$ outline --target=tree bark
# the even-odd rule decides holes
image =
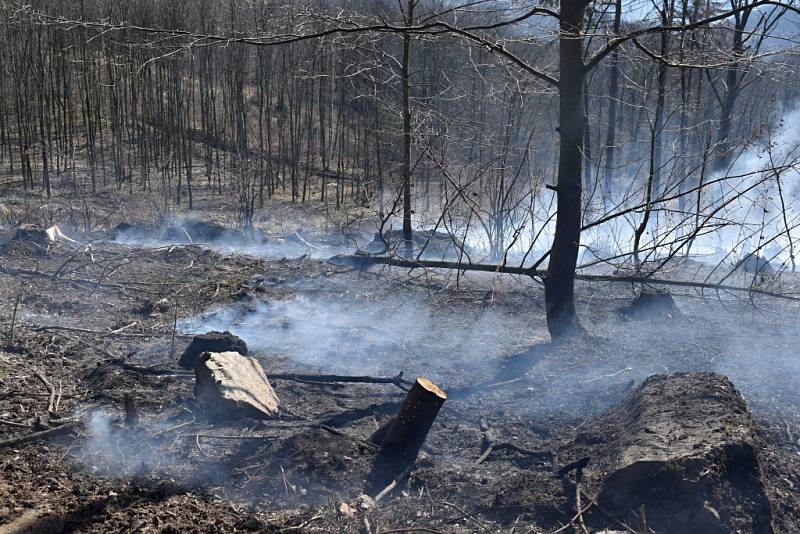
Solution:
[[[446,393],[426,378],[418,377],[408,393],[397,414],[381,437],[380,449],[371,472],[369,484],[373,490],[381,490],[400,473],[414,463],[431,427],[447,397]]]
[[[411,249],[412,228],[411,223],[412,216],[411,195],[411,131],[410,86],[409,80],[410,74],[410,59],[411,37],[410,32],[404,32],[403,37],[402,68],[401,68],[403,119],[403,235],[406,242],[406,248]],[[411,27],[414,22],[414,10],[417,0],[408,0],[407,11],[404,15],[405,27]],[[407,255],[410,256],[411,251],[407,250]]]
[[[585,124],[584,97],[584,76],[582,26],[586,4],[585,0],[563,0],[561,6],[559,56],[560,77],[559,86],[559,125],[560,139],[558,172],[556,228],[545,281],[545,300],[548,328],[553,339],[561,338],[581,330],[576,314],[574,302],[574,282],[581,228],[582,168],[582,146]]]
[[[609,85],[609,101],[607,130],[606,135],[604,185],[603,197],[606,207],[613,205],[612,199],[613,193],[613,180],[615,160],[616,137],[619,91],[620,86],[619,77],[620,72],[619,63],[620,47],[612,51],[611,62],[611,69]],[[613,30],[614,35],[618,35],[621,27],[622,0],[615,0],[615,14]]]

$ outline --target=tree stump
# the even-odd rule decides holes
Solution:
[[[223,419],[235,419],[242,416],[263,419],[277,415],[279,401],[267,378],[263,368],[257,360],[243,356],[236,352],[226,352],[216,353],[208,352],[202,354],[200,360],[195,367],[196,381],[194,391],[199,404],[211,415]]]
[[[597,502],[623,520],[631,520],[630,511],[645,507],[649,526],[657,532],[702,532],[707,534],[733,532],[771,533],[771,508],[762,482],[753,421],[740,394],[727,378],[719,374],[694,372],[652,376],[578,435],[565,452],[571,457],[591,456],[591,477],[602,487]]]
[[[407,395],[396,416],[392,418],[386,426],[372,435],[382,443],[368,480],[368,488],[373,492],[382,490],[397,477],[406,471],[414,462],[442,406],[447,398],[447,394],[431,381],[423,377],[418,377]]]
[[[199,359],[200,355],[206,352],[236,352],[242,355],[248,355],[248,349],[246,343],[237,336],[227,331],[223,332],[211,331],[206,333],[195,336],[183,353],[178,361],[178,365],[183,368],[190,370],[194,369]]]

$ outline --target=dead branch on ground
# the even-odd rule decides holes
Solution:
[[[0,449],[11,447],[30,442],[48,438],[64,434],[69,432],[83,423],[79,420],[74,420],[56,427],[41,431],[28,434],[7,440],[0,441]]]
[[[476,465],[483,463],[494,451],[503,450],[507,450],[531,457],[535,459],[549,460],[555,469],[558,463],[556,452],[551,450],[536,450],[528,449],[506,441],[498,441],[485,419],[480,419],[480,427],[483,433],[483,441],[482,445],[483,451],[481,455],[476,461]]]

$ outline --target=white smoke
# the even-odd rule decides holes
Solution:
[[[454,354],[464,368],[466,382],[475,378],[466,376],[467,372],[480,374],[491,373],[494,367],[490,362],[501,355],[524,349],[539,340],[526,337],[517,327],[519,321],[507,311],[463,309],[457,307],[446,314],[439,313],[436,303],[401,297],[379,299],[322,297],[314,298],[300,296],[292,300],[271,302],[257,301],[219,309],[184,320],[179,325],[182,330],[196,333],[227,330],[241,337],[251,350],[264,355],[286,357],[298,364],[327,372],[392,375],[401,371],[424,374],[432,379],[451,378]]]

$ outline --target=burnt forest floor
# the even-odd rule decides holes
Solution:
[[[634,320],[619,312],[635,297],[630,284],[579,284],[578,309],[589,337],[549,347],[540,285],[519,277],[434,272],[377,267],[362,271],[307,256],[283,259],[219,253],[199,245],[134,246],[117,244],[109,231],[82,232],[63,226],[64,231],[78,242],[39,244],[11,239],[14,229],[3,230],[0,244],[0,441],[28,434],[46,417],[51,395],[38,373],[61,392],[56,417],[80,417],[84,424],[51,439],[0,448],[0,525],[29,513],[41,517],[40,531],[97,532],[212,532],[257,531],[394,532],[550,532],[568,523],[575,512],[566,488],[545,463],[508,451],[497,451],[479,465],[482,419],[502,439],[526,448],[556,450],[573,439],[583,426],[651,374],[704,370],[727,374],[742,393],[758,424],[759,454],[777,532],[800,531],[800,383],[796,305],[770,299],[749,300],[685,290],[675,295],[678,313]],[[372,452],[363,440],[399,407],[405,393],[392,385],[312,383],[277,379],[271,380],[283,408],[275,421],[208,421],[193,401],[193,378],[174,364],[194,332],[226,328],[244,338],[269,375],[292,372],[431,378],[450,394],[404,487],[376,507],[359,498]],[[131,395],[138,405],[139,424],[127,429],[121,423],[124,396]],[[595,509],[586,515],[591,528],[621,528]],[[13,341],[9,337],[15,307]]]

